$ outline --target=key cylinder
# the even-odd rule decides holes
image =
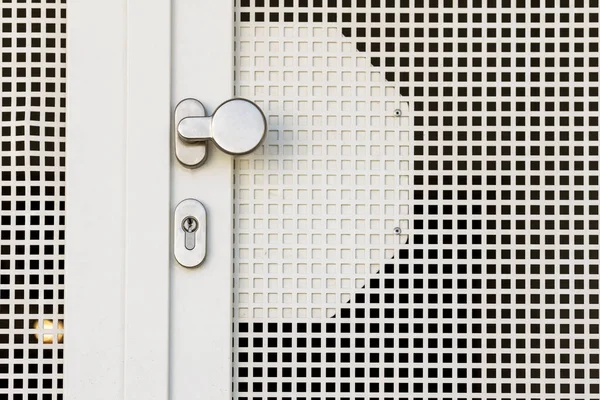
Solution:
[[[195,233],[198,228],[198,222],[194,217],[188,216],[182,222],[182,227],[185,233],[184,235],[185,239],[185,248],[192,251],[195,247]]]

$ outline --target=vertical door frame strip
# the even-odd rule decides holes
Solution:
[[[192,170],[183,167],[172,157],[172,181],[171,204],[172,210],[181,201],[187,198],[194,198],[203,203],[207,211],[207,254],[204,263],[198,268],[188,269],[181,267],[172,258],[171,277],[171,365],[170,369],[171,383],[170,399],[220,399],[231,398],[232,256],[233,226],[233,158],[210,144],[207,162],[202,167]],[[173,0],[173,57],[172,108],[183,98],[193,97],[201,101],[211,114],[219,104],[233,96],[234,83],[233,78],[233,0]]]
[[[65,364],[65,394],[70,399],[168,399],[169,243],[170,71],[170,1],[110,0],[95,2],[71,0],[68,8],[67,182]]]
[[[170,127],[171,31],[171,0],[127,0],[127,86],[126,231],[125,320],[125,399],[168,399],[169,317],[169,297],[170,221],[169,207],[170,193]]]

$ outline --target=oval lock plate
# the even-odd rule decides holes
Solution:
[[[207,224],[206,211],[202,203],[194,199],[186,199],[179,203],[175,210],[173,222],[174,230],[174,254],[178,263],[184,267],[191,268],[199,266],[204,260],[206,256],[206,230]]]

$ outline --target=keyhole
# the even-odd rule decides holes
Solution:
[[[189,217],[184,218],[182,222],[182,226],[183,230],[187,233],[191,233],[195,232],[198,228],[198,224],[197,220],[193,217],[189,216]]]
[[[184,218],[182,222],[182,228],[185,233],[184,237],[185,245],[186,250],[192,250],[195,248],[196,242],[195,238],[196,234],[195,233],[198,228],[198,221],[193,217],[189,216]]]

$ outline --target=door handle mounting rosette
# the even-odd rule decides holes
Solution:
[[[175,154],[180,163],[189,168],[195,168],[200,166],[206,161],[208,153],[207,143],[211,141],[221,150],[227,154],[238,155],[250,153],[258,147],[265,137],[267,126],[265,117],[261,109],[254,103],[246,99],[236,98],[224,102],[217,108],[212,116],[207,116],[205,108],[201,102],[195,99],[185,99],[176,106],[174,118]]]

